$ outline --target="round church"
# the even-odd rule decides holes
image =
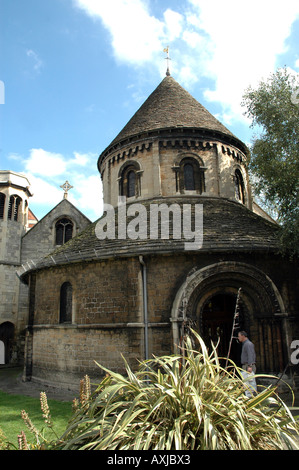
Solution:
[[[284,371],[289,362],[291,341],[299,338],[296,264],[280,255],[277,235],[280,227],[253,201],[247,169],[249,154],[248,148],[171,77],[167,75],[98,159],[98,168],[103,182],[104,214],[99,220],[86,226],[84,230],[30,267],[22,275],[22,281],[29,286],[29,319],[26,331],[25,376],[29,380],[73,386],[86,374],[95,379],[102,373],[96,362],[110,369],[121,372],[125,369],[122,355],[134,370],[140,361],[155,355],[173,354],[179,347],[186,328],[193,327],[208,344],[219,340],[219,356],[227,357],[238,295],[238,324],[240,329],[246,330],[256,349],[258,372],[277,373]],[[239,345],[234,341],[230,356],[237,364],[240,360]]]

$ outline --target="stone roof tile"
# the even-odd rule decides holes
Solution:
[[[219,133],[227,137],[232,138],[244,147],[244,144],[193,97],[171,76],[166,76],[133,116],[121,131],[104,151],[101,156],[105,154],[107,150],[120,142],[137,135],[158,130],[181,128],[198,129]]]
[[[151,204],[178,204],[183,212],[183,204],[191,204],[193,209],[197,203],[203,204],[203,244],[201,249],[192,253],[213,252],[278,252],[279,246],[277,235],[279,227],[251,211],[241,204],[227,199],[211,198],[192,198],[174,197],[154,199],[141,202],[147,210],[148,218]],[[97,221],[89,225],[83,232],[67,243],[36,263],[34,268],[37,269],[75,262],[96,260],[127,256],[134,256],[152,254],[160,254],[184,252],[186,239],[182,236],[182,239],[160,239],[150,239],[148,222],[148,235],[146,239],[118,239],[117,232],[117,226],[118,216],[115,208],[116,238],[101,240],[97,238],[95,231]],[[127,226],[133,217],[127,217],[126,222]],[[192,213],[192,225],[194,228],[194,209]]]

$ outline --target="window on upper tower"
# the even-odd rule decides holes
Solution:
[[[60,289],[60,311],[59,322],[62,323],[71,323],[72,321],[72,298],[73,294],[72,290],[72,286],[70,282],[66,282],[64,283],[63,283]]]
[[[15,201],[14,210],[14,219],[16,222],[19,218],[21,206],[21,201],[22,201],[20,197],[16,197]]]
[[[135,161],[127,164],[120,170],[119,183],[119,192],[120,196],[124,196],[128,198],[134,197],[138,197],[140,194],[140,190],[141,186],[140,177],[141,173],[139,164]]]
[[[11,195],[13,196],[10,196],[8,210],[8,219],[17,221],[19,220],[21,204],[22,200],[19,196],[15,195]]]
[[[63,218],[59,220],[58,220],[55,225],[55,241],[56,245],[62,245],[71,239],[73,235],[73,224],[71,220],[67,218]]]
[[[0,219],[3,219],[4,217],[5,200],[6,198],[5,194],[1,193],[0,194]]]
[[[132,168],[127,174],[127,197],[132,197],[136,195],[136,174],[134,170]]]
[[[177,189],[180,193],[184,193],[187,191],[194,191],[199,194],[205,191],[205,180],[204,173],[205,169],[196,158],[190,157],[186,157],[181,159],[179,166],[175,167],[176,171],[176,183]]]
[[[235,172],[234,178],[235,186],[235,196],[237,200],[244,204],[245,202],[245,190],[243,178],[240,170],[238,168]]]
[[[187,190],[195,190],[194,168],[191,163],[186,163],[183,168],[184,174],[184,188]]]

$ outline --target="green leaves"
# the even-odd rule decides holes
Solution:
[[[293,254],[298,254],[299,220],[299,200],[298,196],[299,176],[299,104],[295,102],[293,98],[295,90],[299,89],[299,79],[285,68],[279,69],[266,81],[262,81],[257,89],[248,88],[243,97],[242,105],[248,109],[245,113],[252,121],[252,127],[256,126],[259,133],[253,141],[251,151],[251,159],[249,169],[255,178],[255,191],[267,205],[273,208],[277,214],[278,221],[282,226],[281,239],[284,249]]]
[[[197,350],[193,349],[189,339],[181,355],[158,357],[140,363],[138,370],[134,373],[125,361],[126,376],[102,368],[107,375],[87,402],[75,413],[66,431],[57,445],[57,449],[124,450],[175,450],[218,449],[257,449],[280,448],[284,445],[294,445],[292,432],[298,433],[298,427],[287,408],[275,395],[275,389],[268,388],[252,398],[247,398],[244,393],[244,382],[236,366],[228,370],[221,368],[215,348],[210,355],[201,338],[193,331]],[[277,404],[277,408],[269,408],[269,397]]]

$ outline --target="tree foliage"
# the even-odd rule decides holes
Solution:
[[[244,94],[242,105],[247,108],[245,115],[252,120],[252,127],[257,129],[258,134],[253,138],[249,168],[255,180],[255,189],[257,193],[277,214],[277,220],[282,226],[281,234],[282,248],[292,254],[298,254],[299,228],[298,189],[299,179],[299,79],[286,68],[281,68],[274,73],[266,80],[261,82],[256,89],[249,87]]]

